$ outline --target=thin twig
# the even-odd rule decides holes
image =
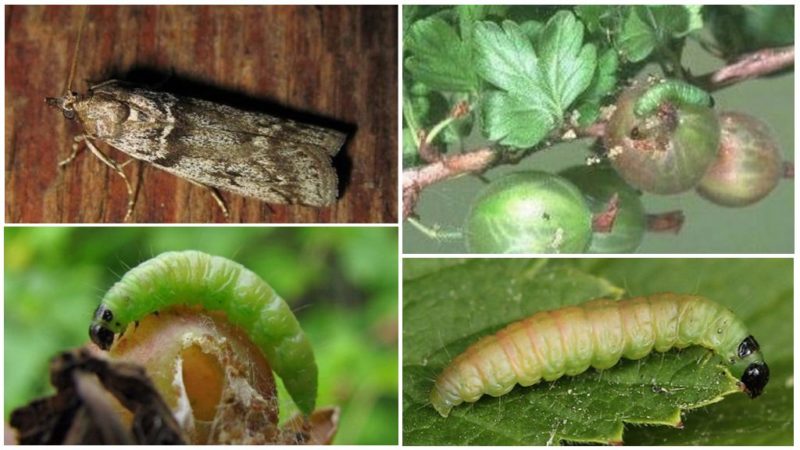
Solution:
[[[463,233],[460,231],[451,229],[450,231],[439,226],[433,226],[431,227],[427,226],[411,215],[406,220],[418,230],[429,238],[441,242],[448,242],[457,241],[463,238]]]
[[[428,186],[457,176],[480,171],[490,166],[498,156],[492,148],[483,148],[474,151],[445,156],[439,161],[421,167],[405,170],[403,174],[403,218],[406,219],[414,209],[420,192]]]
[[[775,73],[794,66],[794,45],[784,47],[764,49],[741,56],[734,62],[711,73],[699,77],[696,82],[709,91],[715,91],[739,82]]]

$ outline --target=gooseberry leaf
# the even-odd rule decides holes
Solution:
[[[577,108],[579,125],[586,126],[596,121],[599,116],[601,103],[603,99],[615,90],[618,81],[617,72],[619,65],[618,57],[614,49],[609,48],[601,53],[597,63],[597,69],[590,85],[580,97]]]
[[[617,47],[629,62],[638,62],[645,59],[658,48],[669,48],[673,40],[685,36],[692,31],[703,26],[698,9],[685,6],[670,5],[666,6],[638,6],[628,7],[619,37],[617,41]]]
[[[472,33],[475,23],[491,16],[500,18],[504,17],[510,7],[504,5],[457,5],[456,12],[458,18],[460,34],[462,38],[465,42],[469,42],[472,38]]]
[[[728,58],[735,57],[741,54],[762,48],[788,45],[794,43],[794,5],[726,5],[724,6],[707,6],[703,8],[704,15],[718,46]]]
[[[402,8],[403,20],[403,36],[407,35],[410,28],[416,21],[435,15],[447,15],[451,9],[445,5],[406,5]]]
[[[561,124],[566,110],[572,103],[590,84],[596,68],[596,50],[593,44],[583,44],[583,26],[570,11],[562,10],[550,18],[540,32],[535,46],[520,24],[506,20],[501,25],[486,21],[477,23],[474,31],[475,65],[478,75],[499,90],[490,90],[485,94],[482,112],[485,134],[490,139],[515,148],[528,148],[537,144],[551,131]]]
[[[605,33],[616,27],[616,21],[615,19],[620,7],[607,5],[579,5],[575,7],[575,13],[585,25],[587,32],[600,34]]]
[[[751,401],[739,392],[735,379],[721,365],[720,357],[700,347],[651,354],[638,361],[624,360],[606,371],[589,370],[581,374],[527,387],[516,386],[510,393],[500,397],[483,396],[479,401],[456,406],[447,418],[440,417],[429,403],[428,397],[435,378],[452,359],[481,337],[495,332],[507,324],[542,310],[552,309],[598,297],[620,297],[622,283],[637,293],[648,283],[637,278],[634,285],[623,275],[609,280],[581,268],[583,264],[600,275],[604,261],[497,259],[470,261],[436,270],[428,266],[422,276],[408,277],[404,287],[403,310],[404,443],[414,445],[556,445],[566,442],[619,443],[628,438],[625,423],[668,425],[681,425],[681,411],[712,404],[728,394]],[[660,261],[623,260],[616,268],[623,266],[635,273],[641,265],[651,273],[658,271]],[[685,292],[693,292],[685,282],[677,287]],[[665,427],[664,434],[682,432]],[[696,443],[714,442],[709,437]],[[699,413],[692,420],[704,420]],[[687,276],[686,280],[696,280],[696,276]],[[724,304],[726,298],[714,298]]]
[[[453,26],[440,17],[432,16],[415,22],[409,29],[404,41],[405,45],[405,50],[409,55],[405,62],[405,67],[417,81],[424,83],[433,89],[448,92],[469,92],[476,91],[478,86],[478,79],[474,70],[472,61],[471,50],[458,34]]]
[[[415,82],[408,76],[404,78],[403,91],[403,104],[404,134],[403,149],[404,167],[410,167],[419,163],[416,133],[423,130],[431,130],[440,121],[447,117],[455,104],[464,101],[468,102],[468,94],[451,94],[447,98],[441,93],[431,89],[423,83]],[[469,136],[473,123],[473,114],[468,114],[451,123],[437,134],[433,144],[448,144],[459,142],[463,136]],[[445,150],[448,145],[442,145],[440,149]]]

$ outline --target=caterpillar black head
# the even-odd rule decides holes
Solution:
[[[765,362],[751,363],[742,375],[741,381],[748,395],[752,398],[759,396],[762,392],[769,380],[769,369]]]
[[[89,335],[92,341],[99,347],[104,350],[108,350],[111,346],[114,340],[115,334],[107,325],[113,318],[113,313],[102,304],[95,310],[94,319],[89,329]]]
[[[743,372],[741,378],[741,382],[746,393],[752,398],[759,396],[762,392],[769,380],[769,369],[767,365],[763,360],[760,353],[760,347],[756,340],[752,336],[748,336],[740,344],[738,348],[738,356],[744,360],[751,359],[755,359],[755,361],[750,363]]]

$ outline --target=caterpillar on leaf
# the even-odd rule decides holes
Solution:
[[[196,251],[165,252],[128,271],[106,294],[95,312],[89,331],[92,341],[104,350],[109,349],[119,333],[144,316],[174,305],[200,306],[210,311],[223,311],[231,323],[241,328],[262,351],[278,376],[280,376],[298,408],[307,415],[314,410],[317,388],[317,369],[311,345],[290,308],[263,279],[243,266],[228,259]]]
[[[530,386],[543,381],[553,381],[565,375],[574,376],[594,367],[601,370],[615,366],[622,357],[633,360],[643,358],[654,350],[660,352],[692,346],[704,347],[720,355],[733,374],[740,377],[740,386],[752,398],[761,394],[769,378],[769,369],[763,358],[758,344],[742,322],[728,309],[703,297],[675,294],[659,294],[617,301],[602,299],[549,311],[541,311],[525,319],[512,323],[496,333],[480,339],[455,358],[439,375],[430,394],[430,401],[440,415],[447,417],[452,408],[464,402],[475,402],[485,394],[497,397],[508,393],[515,385]]]

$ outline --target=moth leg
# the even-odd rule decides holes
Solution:
[[[83,140],[81,136],[75,137],[75,142],[73,142],[71,154],[65,159],[59,162],[58,165],[59,167],[63,167],[67,165],[73,161],[77,156],[81,148],[79,145],[79,141]]]
[[[119,164],[114,161],[101,152],[90,140],[90,136],[83,135],[76,137],[76,140],[83,140],[90,151],[104,163],[118,174],[122,178],[125,183],[128,194],[128,205],[124,221],[128,222],[132,215],[135,204],[135,195],[131,183]]]
[[[112,85],[120,83],[120,81],[115,79],[110,79],[112,80],[108,80],[101,82],[96,82],[89,80],[84,80],[87,85],[88,85],[90,90],[92,90],[100,88],[108,85]]]
[[[222,212],[226,219],[226,220],[230,220],[230,216],[227,208],[223,199],[216,188],[205,185],[192,180],[186,180],[197,186],[208,189],[210,193]]]

